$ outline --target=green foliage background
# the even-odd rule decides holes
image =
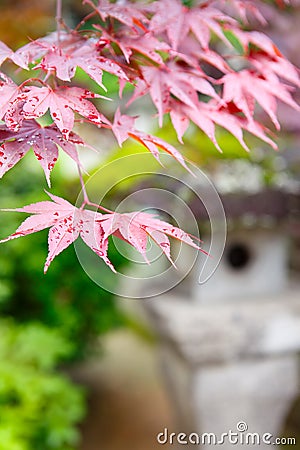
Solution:
[[[117,327],[124,326],[127,320],[117,307],[112,294],[103,290],[91,281],[81,268],[72,246],[60,255],[52,264],[46,276],[42,273],[47,251],[47,230],[39,233],[1,245],[0,260],[0,450],[70,450],[76,448],[81,438],[76,427],[85,414],[85,397],[83,389],[73,383],[60,371],[72,363],[81,361],[99,349],[99,336]],[[46,195],[41,188],[45,183],[42,172],[34,158],[28,154],[24,161],[20,162],[13,172],[7,174],[1,183],[2,194],[0,202],[1,207],[17,207],[44,199]],[[3,212],[1,216],[1,238],[7,236],[25,219],[26,214]],[[51,192],[56,192],[70,200],[76,200],[78,186],[60,178],[59,170],[55,172],[55,189]],[[125,262],[112,247],[110,257],[116,267],[120,268]]]
[[[35,449],[52,450],[70,450],[77,446],[80,436],[74,425],[83,418],[85,411],[84,392],[79,386],[75,386],[67,377],[54,371],[60,361],[72,354],[72,344],[57,330],[52,330],[38,323],[29,323],[25,325],[16,324],[14,320],[1,320],[0,322],[0,356],[1,360],[0,369],[0,450],[31,450]]]

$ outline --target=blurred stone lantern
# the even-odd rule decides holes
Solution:
[[[278,191],[263,191],[259,193],[250,195],[228,194],[222,198],[228,224],[227,241],[223,256],[218,267],[218,275],[202,285],[196,284],[193,294],[198,301],[206,303],[234,301],[238,302],[258,296],[271,295],[281,292],[286,288],[288,281],[288,238],[286,230],[286,221],[292,197]]]
[[[178,416],[179,431],[186,433],[214,433],[199,447],[208,448],[217,443],[208,440],[220,439],[223,433],[236,432],[240,439],[249,437],[251,448],[268,448],[271,444],[263,441],[263,436],[270,433],[272,444],[280,433],[283,422],[293,401],[299,392],[298,352],[300,348],[300,304],[297,283],[293,284],[289,276],[290,235],[299,229],[299,196],[272,190],[264,190],[255,194],[229,194],[222,197],[224,207],[229,225],[227,243],[218,269],[208,282],[198,285],[199,266],[195,267],[186,281],[187,289],[177,288],[168,293],[146,301],[146,309],[160,337],[161,360]],[[225,438],[221,448],[240,448]],[[201,221],[202,211],[194,209],[195,216]],[[195,440],[189,444],[195,449]]]

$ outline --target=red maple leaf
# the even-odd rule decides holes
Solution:
[[[224,83],[223,98],[226,103],[233,102],[245,115],[248,120],[249,121],[253,120],[255,101],[260,104],[260,105],[270,117],[278,130],[280,127],[276,114],[277,106],[276,97],[296,110],[300,110],[299,106],[293,99],[287,87],[279,81],[278,77],[274,74],[267,79],[261,78],[256,72],[245,69],[237,73],[233,72],[225,75],[220,81]]]
[[[169,52],[171,47],[165,42],[158,39],[150,32],[134,32],[130,29],[122,29],[115,33],[110,33],[100,25],[96,24],[93,27],[101,32],[101,36],[99,40],[99,46],[105,46],[110,48],[111,53],[115,58],[115,47],[111,44],[116,44],[123,54],[127,63],[130,64],[133,55],[141,54],[158,64],[163,64],[163,59],[158,51]],[[126,65],[126,70],[130,69],[130,67]]]
[[[0,120],[4,119],[8,127],[12,129],[16,129],[21,123],[23,119],[20,114],[20,110],[15,107],[15,103],[23,89],[17,85],[8,77],[4,74],[0,72],[0,95],[1,99],[0,110]]]
[[[180,141],[189,124],[190,120],[196,124],[209,138],[220,152],[222,152],[216,139],[215,132],[215,126],[217,125],[222,127],[231,133],[240,143],[246,151],[250,151],[244,140],[243,133],[243,129],[258,137],[270,145],[275,149],[277,149],[276,145],[266,134],[267,129],[253,120],[251,123],[247,120],[239,115],[233,113],[241,111],[237,109],[233,112],[229,110],[229,105],[221,105],[217,102],[212,100],[206,104],[201,104],[197,110],[186,105],[182,105],[175,101],[172,102],[172,108],[170,112],[170,116],[175,130]]]
[[[282,57],[281,52],[271,39],[262,32],[254,31],[243,31],[237,28],[233,31],[235,35],[243,46],[246,54],[248,54],[250,45],[254,46],[262,50],[267,53],[271,57]]]
[[[75,208],[72,204],[61,198],[48,193],[52,201],[44,201],[7,211],[16,211],[32,214],[7,238],[0,241],[2,243],[19,237],[28,235],[50,227],[48,238],[49,251],[44,269],[45,273],[55,257],[70,245],[80,236],[87,245],[114,271],[114,267],[109,260],[107,254],[109,236],[114,235],[121,238],[129,243],[145,256],[148,237],[158,244],[170,261],[170,245],[168,235],[197,249],[201,249],[193,240],[191,236],[180,229],[158,219],[153,215],[139,212],[122,214],[116,213],[102,214],[88,210]]]
[[[15,132],[10,130],[4,125],[0,125],[0,142],[2,142],[0,149],[0,178],[19,161],[32,148],[45,173],[48,184],[50,186],[50,174],[58,158],[58,147],[65,151],[78,165],[79,163],[78,156],[75,144],[85,145],[83,141],[79,136],[72,132],[69,135],[69,141],[65,140],[59,129],[54,125],[45,127],[41,127],[35,120],[26,120],[18,131]]]
[[[195,68],[199,70],[201,66],[200,65],[201,63],[208,64],[216,68],[221,72],[226,73],[231,72],[232,70],[225,60],[223,56],[211,49],[202,49],[197,42],[192,36],[188,36],[180,45],[177,51],[169,52],[176,57],[178,57],[184,61],[190,66]]]
[[[169,63],[171,64],[158,67],[142,67],[143,80],[138,81],[134,94],[128,103],[129,104],[137,98],[146,94],[149,92],[153,102],[158,111],[159,121],[159,125],[162,126],[164,113],[168,112],[172,95],[178,99],[183,103],[195,109],[198,104],[198,92],[220,100],[219,97],[203,72],[195,69],[185,70],[176,63]]]
[[[220,6],[225,7],[227,2],[233,6],[236,10],[240,18],[244,23],[248,24],[248,16],[251,18],[255,18],[263,25],[267,24],[266,20],[262,14],[259,9],[260,1],[258,0],[219,0]]]
[[[1,41],[0,42],[0,66],[8,59],[15,63],[15,64],[20,66],[24,68],[26,68],[26,65],[24,65],[22,58],[19,57],[19,55],[9,48],[6,44]]]
[[[144,23],[148,23],[148,20],[143,11],[143,7],[139,8],[139,5],[130,3],[126,1],[123,2],[123,4],[113,4],[106,0],[98,0],[98,4],[97,6],[90,0],[84,0],[84,2],[90,5],[98,12],[100,16],[103,21],[110,17],[110,18],[115,19],[127,26],[133,27],[137,25],[143,29],[144,29]]]
[[[163,140],[155,136],[139,131],[134,128],[135,117],[131,117],[126,115],[121,115],[119,108],[116,112],[112,129],[117,139],[120,146],[129,138],[131,138],[135,140],[141,144],[151,152],[156,159],[160,162],[160,150],[164,151],[170,155],[180,163],[186,169],[190,171],[185,162],[183,157],[179,151],[174,147]]]
[[[22,108],[24,119],[34,119],[42,116],[49,110],[53,120],[63,135],[67,139],[74,125],[74,110],[91,122],[100,126],[104,124],[110,125],[110,123],[103,114],[101,114],[93,104],[86,98],[104,98],[104,97],[81,88],[77,87],[62,86],[54,89],[47,85],[42,87],[32,86],[27,86],[17,98],[16,101],[23,102]]]
[[[12,59],[14,54],[14,53],[7,45],[0,41],[0,65],[7,59]]]
[[[170,243],[168,236],[172,237],[193,247],[199,250],[200,248],[193,240],[191,236],[180,229],[167,223],[157,218],[151,214],[139,212],[135,212],[131,213],[116,213],[103,215],[101,219],[101,224],[104,231],[104,238],[108,238],[111,234],[124,240],[134,247],[137,251],[143,255],[147,262],[146,253],[148,238],[154,241],[161,249],[173,265],[174,264],[170,255]]]
[[[33,70],[41,69],[48,72],[55,71],[58,78],[64,81],[71,81],[75,74],[77,66],[81,68],[94,80],[103,87],[102,82],[102,75],[104,71],[114,74],[120,79],[128,81],[128,78],[120,66],[112,57],[107,58],[99,51],[106,43],[101,45],[94,39],[84,37],[77,33],[66,33],[62,31],[59,38],[56,31],[45,37],[32,42],[18,49],[13,56],[14,60],[20,63],[21,66],[27,68],[29,64],[33,64],[42,59],[39,63],[33,66]]]
[[[190,8],[184,7],[179,0],[162,0],[154,4],[155,12],[150,22],[150,30],[156,33],[166,32],[173,49],[177,50],[180,43],[184,41],[191,31],[204,49],[207,49],[209,44],[211,31],[215,33],[220,39],[228,43],[227,39],[223,33],[222,23],[236,25],[236,21],[219,10],[205,4],[201,6]]]
[[[45,274],[49,266],[55,257],[70,245],[80,236],[87,245],[115,272],[114,268],[107,256],[108,241],[104,237],[104,232],[100,222],[102,215],[93,211],[76,209],[72,204],[61,198],[48,193],[48,194],[53,201],[44,201],[18,208],[12,211],[23,212],[33,214],[24,221],[13,234],[0,242],[5,242],[19,237],[28,235],[50,227],[48,238],[49,251],[44,270]]]
[[[157,39],[149,32],[142,35],[121,36],[118,40],[114,40],[119,46],[123,53],[125,57],[128,64],[133,51],[137,52],[145,56],[158,64],[163,64],[163,60],[161,56],[157,51],[162,51],[167,52],[171,49],[168,44]]]
[[[68,33],[61,30],[59,34],[59,40],[58,38],[58,34],[56,31],[36,40],[32,41],[25,45],[17,49],[14,55],[14,58],[21,67],[28,68],[29,64],[32,64],[41,59],[47,52],[56,47],[57,47],[58,43],[61,50],[70,51],[80,47],[85,40],[77,33]]]
[[[52,46],[47,52],[40,63],[33,68],[37,69],[41,69],[48,72],[55,70],[58,78],[64,81],[71,81],[75,74],[77,66],[83,70],[96,82],[105,89],[102,83],[102,77],[103,71],[113,74],[122,80],[128,81],[128,77],[119,65],[111,58],[107,58],[100,55],[95,44],[87,40],[82,40],[81,45],[76,45],[75,49],[67,47],[64,50],[56,46]]]
[[[266,80],[270,79],[270,83],[274,74],[279,77],[288,81],[294,85],[300,88],[300,80],[298,70],[295,66],[283,57],[271,57],[267,54],[262,52],[253,52],[250,56],[250,60],[252,64]]]

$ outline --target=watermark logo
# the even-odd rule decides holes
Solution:
[[[74,245],[78,259],[86,274],[99,286],[112,293],[122,297],[143,299],[156,296],[167,292],[180,283],[191,271],[197,263],[197,276],[195,282],[204,283],[213,275],[221,259],[224,249],[227,231],[225,214],[222,203],[217,191],[212,182],[206,174],[196,166],[189,164],[194,176],[180,172],[180,176],[173,175],[172,158],[166,155],[163,159],[164,165],[161,169],[152,166],[152,157],[143,153],[120,158],[103,166],[89,178],[86,188],[94,196],[91,200],[95,203],[111,208],[111,193],[118,190],[118,196],[113,196],[114,201],[119,197],[118,203],[113,205],[114,211],[122,213],[137,211],[155,213],[163,220],[172,221],[180,228],[199,238],[201,227],[190,206],[190,199],[200,204],[207,217],[206,221],[208,230],[202,247],[211,257],[199,252],[195,249],[187,248],[186,244],[172,242],[171,247],[173,252],[172,256],[178,270],[167,262],[161,250],[154,244],[148,246],[146,256],[150,265],[146,263],[143,257],[134,249],[116,237],[112,238],[116,251],[131,263],[112,277],[109,268],[103,263],[99,257],[91,252],[78,239]],[[79,206],[81,202],[80,196],[78,202]],[[151,187],[153,183],[158,185]]]
[[[169,445],[201,445],[212,446],[229,444],[238,446],[269,445],[275,446],[276,445],[296,445],[296,437],[276,437],[269,433],[268,432],[264,433],[250,432],[248,425],[245,421],[239,421],[236,425],[235,430],[229,430],[218,435],[211,432],[206,432],[201,434],[193,432],[188,434],[181,432],[177,433],[171,432],[166,428],[157,435],[157,442],[162,445],[168,444]]]

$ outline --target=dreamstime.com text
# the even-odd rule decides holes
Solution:
[[[168,444],[173,445],[220,445],[229,444],[242,446],[263,445],[296,445],[296,437],[274,437],[271,433],[267,433],[248,432],[248,423],[241,421],[236,424],[236,430],[230,430],[219,435],[212,433],[203,433],[201,434],[192,432],[188,434],[180,432],[180,433],[171,432],[166,428],[157,435],[157,442],[162,445]]]

